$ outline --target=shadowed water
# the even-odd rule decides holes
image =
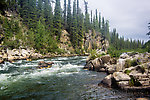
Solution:
[[[60,57],[49,59],[44,59],[34,60],[30,62],[29,62],[25,60],[20,60],[14,63],[5,62],[5,64],[1,65],[0,66],[0,99],[14,99],[19,100],[17,99],[32,100],[36,99],[45,100],[96,100],[100,99],[104,100],[117,99],[123,100],[122,99],[126,100],[126,99],[130,100],[135,99],[135,95],[132,93],[120,92],[122,91],[107,88],[100,86],[96,85],[107,75],[105,73],[101,73],[88,71],[81,69],[84,67],[85,63],[86,57],[82,57],[75,56],[77,57]],[[45,62],[53,61],[55,64],[51,67],[53,68],[43,69],[36,69],[36,65],[37,66],[39,61],[47,61]]]

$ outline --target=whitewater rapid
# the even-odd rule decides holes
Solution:
[[[130,99],[134,98],[134,96],[130,94],[122,92],[118,92],[118,90],[115,90],[102,87],[103,86],[99,87],[98,84],[106,75],[105,73],[94,72],[85,70],[83,70],[86,60],[87,57],[83,56],[77,56],[73,57],[62,57],[50,58],[34,60],[33,61],[19,60],[13,63],[5,62],[6,63],[0,65],[0,100],[11,99],[16,100],[20,99],[29,100],[33,99],[48,100],[82,100],[109,99],[119,99],[123,98],[126,99],[130,98]],[[51,68],[41,69],[37,69],[38,63],[39,61],[52,62],[50,61],[54,62],[54,63]]]

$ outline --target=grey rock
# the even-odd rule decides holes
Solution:
[[[116,81],[128,81],[132,78],[128,77],[130,76],[122,72],[115,72],[114,71],[113,76]]]
[[[111,74],[107,76],[100,82],[103,84],[109,87],[112,87],[112,74]]]
[[[124,53],[120,55],[120,58],[124,59],[129,58],[129,55],[126,53]]]

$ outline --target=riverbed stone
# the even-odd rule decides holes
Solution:
[[[111,74],[107,76],[100,82],[103,84],[109,87],[113,86],[112,85],[112,74]]]
[[[115,72],[114,71],[113,76],[116,81],[128,81],[132,78],[128,77],[130,76],[122,72]]]
[[[121,81],[117,83],[119,87],[123,89],[125,86],[129,86],[129,81]]]
[[[129,55],[126,53],[124,53],[120,55],[120,58],[124,59],[129,58]]]
[[[101,59],[97,58],[95,59],[91,62],[93,65],[93,70],[95,71],[99,71],[102,65],[102,63]]]
[[[111,57],[109,56],[111,55],[105,55],[101,57],[101,59],[103,63],[104,64],[110,62]]]
[[[116,65],[108,65],[106,68],[106,72],[109,74],[113,74],[116,70]]]
[[[0,64],[4,64],[4,60],[0,60]]]

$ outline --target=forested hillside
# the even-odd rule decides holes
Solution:
[[[92,32],[92,36],[96,39],[99,35],[105,39],[106,38],[109,42],[111,46],[112,47],[118,50],[125,49],[134,49],[141,48],[144,44],[144,42],[139,40],[138,41],[130,39],[124,39],[124,37],[120,37],[114,28],[112,32],[109,29],[109,21],[105,19],[97,9],[94,11],[88,11],[88,2],[84,1],[84,4],[85,10],[81,10],[79,0],[74,0],[73,2],[73,6],[71,6],[72,1],[70,0],[66,1],[66,0],[60,2],[60,0],[54,0],[56,1],[48,0],[1,0],[0,3],[1,10],[0,13],[1,13],[0,18],[0,30],[1,38],[0,36],[1,45],[7,46],[11,48],[11,49],[15,48],[19,48],[20,46],[27,47],[27,48],[31,47],[42,53],[55,52],[63,52],[63,50],[59,48],[59,46],[61,42],[62,31],[65,30],[69,33],[68,36],[70,41],[67,45],[71,46],[75,49],[75,53],[83,53],[80,51],[90,51],[86,48],[85,43],[87,39],[87,34]],[[92,47],[93,46],[91,49],[99,49],[98,45],[95,46],[93,41]],[[65,6],[61,7],[61,6],[61,2],[63,2]],[[53,8],[52,5],[56,5]]]

